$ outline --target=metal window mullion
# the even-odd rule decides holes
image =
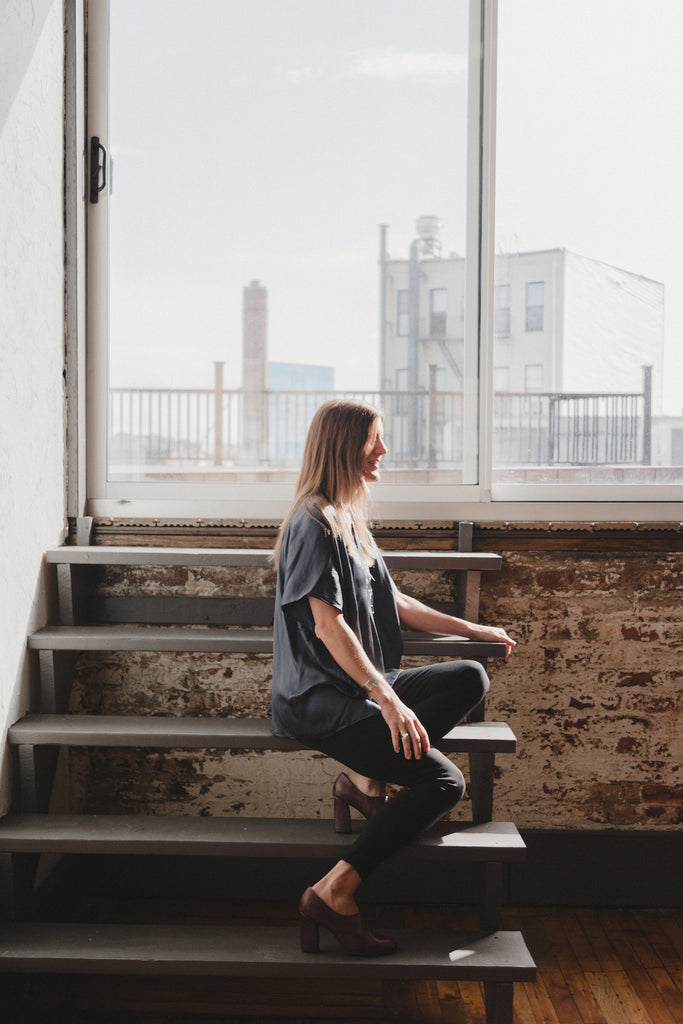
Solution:
[[[109,317],[108,313],[109,207],[106,189],[97,204],[87,204],[87,295],[86,309],[87,361],[86,367],[87,407],[87,493],[89,497],[108,496],[108,345]],[[109,147],[109,104],[108,0],[89,0],[87,10],[87,138],[97,134],[108,151]]]
[[[492,319],[495,265],[495,167],[496,99],[496,73],[498,0],[470,0],[470,72],[468,144],[468,211],[476,211],[476,215],[468,216],[467,234],[465,351],[466,383],[472,380],[472,374],[467,372],[467,364],[478,353],[478,476],[480,499],[490,501],[492,481],[492,444],[493,324]],[[473,411],[466,403],[464,414],[464,429],[467,434]],[[465,440],[465,459],[469,449],[477,450]]]

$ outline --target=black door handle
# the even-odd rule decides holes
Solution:
[[[90,156],[89,197],[91,203],[98,203],[99,197],[99,193],[105,189],[107,182],[107,152],[104,146],[100,142],[100,138],[96,136],[92,136],[90,142]]]

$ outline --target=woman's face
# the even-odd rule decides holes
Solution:
[[[388,452],[383,441],[383,422],[378,418],[370,427],[368,438],[361,455],[361,473],[364,480],[369,483],[378,481],[380,477],[380,460]]]

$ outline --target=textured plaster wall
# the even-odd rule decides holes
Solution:
[[[0,383],[0,653],[0,749],[4,749],[5,728],[25,710],[28,696],[27,632],[46,621],[47,601],[42,562],[44,549],[61,541],[64,526],[63,261],[63,15],[62,0],[7,0],[0,6],[0,285],[0,341],[2,360]],[[10,784],[8,758],[0,766],[0,814],[7,808]]]
[[[659,552],[590,553],[547,551],[504,551],[504,570],[483,578],[482,620],[505,625],[520,643],[509,663],[490,663],[492,683],[488,717],[508,721],[520,740],[517,756],[499,756],[494,815],[524,827],[670,829],[680,823],[683,794],[681,735],[681,678],[683,554]],[[316,753],[182,753],[106,751],[93,757],[85,750],[70,753],[73,805],[95,810],[136,812],[314,816],[331,816],[330,787],[339,767]],[[263,656],[112,654],[81,658],[71,705],[80,712],[263,716],[270,693],[270,658]],[[274,574],[268,571],[153,569],[143,572],[109,571],[102,581],[101,591],[121,595],[142,594],[258,597],[273,594]],[[398,586],[426,600],[449,600],[455,589],[450,573],[395,573]],[[467,799],[453,816],[469,816]]]

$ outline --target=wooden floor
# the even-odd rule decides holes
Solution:
[[[131,978],[34,976],[28,979],[0,978],[0,1001],[3,1024],[217,1024],[313,1024],[326,1021],[344,1024],[420,1022],[439,1024],[485,1024],[482,994],[478,984],[426,983],[369,983],[333,986],[322,982],[250,981],[238,979]],[[683,917],[677,910],[513,909],[504,910],[504,927],[522,930],[540,971],[536,983],[515,985],[514,1024],[683,1024]],[[375,912],[385,926],[474,927],[473,911],[430,908],[382,907]],[[292,920],[291,908],[279,908],[274,919],[272,906],[232,907],[232,918],[248,920]],[[208,918],[214,921],[224,916],[225,907],[214,907]],[[169,908],[175,917],[182,907]]]

